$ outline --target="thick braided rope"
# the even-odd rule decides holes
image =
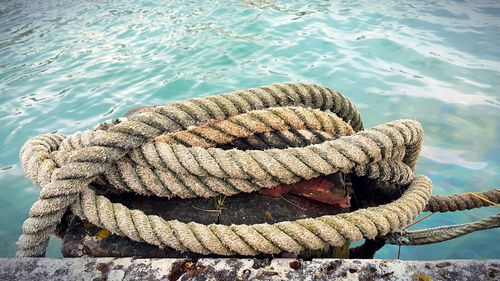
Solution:
[[[118,234],[127,236],[138,241],[145,241],[160,246],[168,246],[180,250],[189,250],[204,253],[212,252],[222,254],[233,254],[237,252],[241,254],[255,253],[256,248],[268,253],[273,253],[285,250],[293,250],[292,245],[284,244],[280,247],[267,248],[261,245],[272,245],[274,241],[265,241],[257,230],[242,232],[254,226],[233,226],[229,228],[244,234],[237,236],[246,241],[252,241],[253,251],[246,246],[242,241],[224,246],[212,239],[204,239],[208,232],[212,230],[211,238],[217,237],[218,241],[225,241],[218,238],[229,230],[226,230],[213,233],[212,229],[218,229],[220,226],[205,226],[191,223],[187,225],[176,221],[167,222],[156,216],[147,216],[141,212],[131,211],[122,205],[118,204],[113,204],[103,196],[97,196],[90,190],[86,190],[83,194],[78,208],[75,213],[97,225],[109,229]],[[357,236],[342,236],[352,230],[352,224],[338,223],[338,219],[331,220],[330,216],[324,216],[318,223],[312,219],[297,221],[300,225],[306,224],[312,226],[308,230],[313,232],[324,241],[313,244],[304,243],[299,246],[295,245],[296,249],[319,247],[325,243],[333,245],[341,245],[346,241],[356,241],[359,237],[359,231]],[[371,209],[365,215],[373,216],[380,212],[387,215],[392,228],[389,232],[400,229],[398,215],[406,214],[399,209],[389,208],[385,210]],[[327,221],[335,225],[325,233],[324,229],[318,230],[329,226],[320,222]],[[275,237],[276,228],[269,231],[268,237]],[[403,202],[402,210],[407,210],[409,205]],[[379,224],[385,219],[376,218],[375,222]],[[378,234],[382,235],[387,232],[387,228]],[[47,136],[42,136],[41,139],[47,139]],[[367,231],[363,235],[370,235]],[[404,226],[408,223],[400,223]],[[320,228],[316,226],[319,222]]]
[[[219,194],[228,195],[232,195],[241,192],[251,192],[256,190],[260,187],[251,181],[231,179],[222,180],[206,177],[179,177],[168,171],[164,171],[149,167],[148,163],[140,160],[141,150],[134,150],[129,154],[141,164],[134,163],[130,157],[126,156],[119,160],[110,170],[106,171],[103,183],[102,185],[111,186],[117,189],[127,191],[132,191],[138,194],[147,195],[153,195],[161,197],[175,197],[188,198],[197,197],[197,193],[203,196],[211,196]],[[335,137],[323,131],[305,130],[299,130],[295,131],[281,131],[256,134],[246,138],[237,139],[229,144],[233,148],[246,150],[251,149],[257,149],[261,150],[273,148],[283,149],[289,147],[307,146],[307,145],[320,143],[327,140],[333,140]],[[192,185],[193,181],[198,184]]]
[[[305,145],[333,139],[332,135],[349,135],[353,133],[352,128],[338,117],[316,110],[302,108],[291,107],[287,108],[272,108],[268,110],[261,110],[235,116],[225,120],[210,122],[201,126],[160,136],[156,138],[154,142],[146,143],[140,148],[133,150],[129,153],[130,157],[124,157],[116,162],[105,174],[107,181],[116,188],[141,194],[168,197],[178,196],[184,198],[200,196],[207,197],[219,194],[231,195],[240,192],[247,192],[254,191],[262,186],[245,179],[236,179],[222,180],[210,175],[202,178],[198,175],[179,175],[170,169],[166,169],[159,159],[160,155],[157,154],[155,142],[159,142],[198,147],[197,158],[206,157],[206,152],[201,148],[205,148],[234,141],[246,141],[262,147],[268,144],[277,144],[277,146],[294,146]],[[61,151],[83,147],[85,139],[91,139],[95,134],[93,130],[67,137],[63,142]],[[187,167],[193,166],[188,161],[199,161],[192,157],[185,162],[169,159]],[[218,163],[211,161],[209,169],[217,169]],[[177,150],[174,157],[187,154]],[[262,133],[263,139],[257,138],[256,134]],[[229,178],[229,176],[222,174],[221,178]],[[158,163],[153,166],[149,163]],[[288,131],[291,129],[300,131]]]
[[[411,171],[414,167],[422,138],[420,125],[412,121],[401,121],[374,128],[349,138],[331,142],[332,146],[322,147],[325,143],[313,147],[320,150],[300,154],[300,150],[286,149],[283,156],[252,151],[235,155],[216,149],[209,150],[208,154],[198,147],[187,148],[179,145],[153,144],[154,148],[143,145],[141,153],[131,153],[130,158],[140,167],[153,166],[156,172],[173,172],[173,176],[186,177],[185,182],[197,185],[196,180],[203,182],[214,191],[218,191],[211,182],[221,179],[231,179],[235,175],[231,168],[244,173],[234,179],[243,182],[256,183],[258,187],[298,181],[303,178],[310,178],[318,175],[331,173],[327,166],[331,165],[335,171],[354,171],[359,174],[365,174],[373,178],[386,177],[395,182],[408,182],[411,178]],[[266,132],[284,129],[278,117],[273,119],[279,109],[271,109],[266,112],[254,112],[243,118],[228,118],[239,120],[238,122],[217,122],[216,126],[209,125],[200,130],[190,130],[186,118],[194,120],[193,125],[201,120],[220,119],[230,116],[231,106],[220,101],[216,106],[226,115],[217,117],[217,109],[209,102],[198,104],[194,100],[183,103],[175,104],[169,109],[159,107],[152,111],[134,115],[120,124],[101,126],[109,131],[95,131],[66,139],[61,146],[65,150],[78,149],[69,153],[54,153],[52,161],[50,151],[57,150],[63,136],[47,135],[29,141],[21,150],[21,158],[28,176],[43,187],[51,184],[55,180],[72,181],[78,184],[89,184],[91,176],[106,172],[108,167],[97,167],[96,171],[89,169],[57,178],[56,170],[59,165],[63,168],[73,161],[77,164],[73,169],[85,169],[89,164],[108,162],[124,151],[133,149],[136,144],[158,134],[158,126],[166,128],[170,125],[174,129],[163,131],[168,133],[181,130],[194,131],[196,135],[212,141],[220,139],[222,143],[234,140],[241,135],[228,138],[228,125],[234,132],[234,125],[244,124],[243,129]],[[98,225],[105,227],[116,233],[128,236],[139,241],[144,241],[161,246],[166,245],[181,250],[186,248],[199,253],[213,252],[222,254],[251,252],[240,248],[245,241],[254,247],[252,252],[298,251],[302,248],[287,242],[306,238],[314,239],[307,231],[285,222],[278,232],[272,227],[276,225],[236,226],[240,228],[252,227],[269,241],[259,240],[253,236],[245,237],[256,243],[244,240],[230,247],[231,242],[237,241],[232,232],[222,226],[211,225],[212,236],[202,225],[189,226],[190,234],[184,223],[168,222],[178,241],[171,237],[169,233],[157,236],[164,244],[155,243],[154,237],[150,235],[154,226],[149,227],[144,219],[146,215],[137,210],[131,211],[118,204],[113,205],[104,197],[96,197],[90,189],[83,189],[72,208],[75,213]],[[65,203],[62,197],[73,194],[68,192],[45,197],[45,205],[41,203],[31,210],[30,216],[34,219],[25,221],[24,230],[24,240],[20,239],[20,254],[43,253],[45,238],[50,234],[52,225],[56,223]],[[321,103],[315,94],[329,92],[317,86],[297,85],[287,84],[248,90],[257,96],[266,105],[283,105],[269,100],[269,92],[276,94],[274,101],[278,101],[279,91],[292,96],[298,94],[304,106],[309,101],[322,108]],[[340,228],[341,235],[347,235],[354,224],[362,234],[369,238],[386,233],[383,220],[374,216],[375,227],[379,232],[375,233],[364,219],[351,214],[339,215],[352,224],[339,223],[335,229]],[[307,121],[304,128],[325,130],[324,124],[319,121],[321,128],[315,127],[314,120],[330,120],[313,111],[297,109],[284,110],[281,120],[287,121],[291,118],[290,111]],[[250,110],[259,109],[258,102],[243,91],[225,96],[237,105],[239,111],[245,112],[245,102],[234,97],[241,97],[251,106]],[[358,114],[352,114],[352,103],[339,99],[351,109],[347,112],[341,108],[330,108],[359,130],[362,126]],[[401,210],[394,211],[399,215],[400,222],[408,223],[410,219],[420,212],[425,204],[416,205],[408,203],[408,207],[414,212],[405,216],[400,214]],[[179,122],[174,124],[160,118],[147,116],[151,113],[163,113],[169,120]],[[114,155],[96,155],[103,152],[95,149],[91,154],[86,149],[98,146],[106,152],[114,152]],[[311,244],[308,240],[302,242],[302,246],[312,249],[322,243]],[[302,166],[294,170],[287,161],[297,159],[295,163]],[[302,90],[310,90],[313,98],[308,98]],[[218,171],[216,166],[205,165],[215,161],[220,166]],[[199,190],[197,196],[212,196]],[[323,230],[324,226],[318,229],[314,228],[316,236]],[[343,126],[339,123],[333,127],[331,132]],[[149,216],[148,221],[161,219],[159,217]],[[121,138],[126,134],[130,135],[133,140]],[[270,160],[276,162],[274,166],[265,163]],[[164,225],[157,231],[163,231],[169,227]],[[203,136],[203,130],[213,131]],[[74,139],[82,143],[75,146]],[[297,93],[289,92],[290,89],[300,91]],[[415,197],[409,192],[405,196]],[[32,247],[21,247],[31,243]],[[202,244],[204,249],[199,248],[197,244]],[[325,153],[324,149],[335,151]],[[334,222],[339,217],[332,216]],[[143,128],[138,125],[149,124]],[[307,125],[312,119],[313,125]],[[226,133],[226,138],[222,137],[222,133]],[[99,198],[94,201],[87,198]],[[39,219],[43,215],[49,218]],[[219,248],[221,242],[225,248]],[[219,134],[217,138],[209,137]],[[326,166],[321,161],[328,162]],[[271,238],[263,233],[269,233]]]
[[[111,208],[109,200],[102,196],[96,197],[94,193],[90,190],[86,190],[80,207],[84,214],[82,216],[80,209],[73,210],[74,212],[96,224],[110,229],[116,233],[129,236],[133,239],[140,241],[146,241],[161,246],[166,245],[181,250],[188,249],[202,253],[207,253],[207,249],[211,249],[220,254],[228,254],[233,253],[233,250],[225,249],[220,249],[210,244],[214,241],[205,241],[203,244],[205,249],[200,249],[199,242],[193,240],[193,233],[188,232],[196,231],[194,227],[199,231],[202,226],[198,225],[188,228],[183,224],[179,224],[179,222],[165,222],[155,216],[151,216],[146,220],[145,215],[140,212],[135,211],[131,211],[119,204],[115,204]],[[261,236],[255,237],[255,230],[246,238],[249,239],[261,248],[265,245],[271,245],[272,242],[262,240]],[[341,244],[347,240],[340,235],[328,234],[337,238],[336,242],[329,242],[332,243]],[[281,248],[271,247],[275,251],[280,251],[284,249],[291,250],[290,246],[285,245]],[[349,223],[346,230],[341,231],[341,233],[349,233],[348,230],[353,228]],[[247,252],[239,248],[239,253],[246,254],[252,253],[247,248]],[[273,236],[277,230],[272,228],[268,232]],[[237,230],[246,229],[247,226],[236,226]],[[170,232],[164,233],[165,229],[172,229],[174,235]],[[238,247],[244,242],[239,242],[232,247]],[[154,222],[154,226],[147,226],[149,222]],[[154,229],[154,232],[146,231],[142,229]],[[167,244],[158,243],[158,241],[167,241]],[[220,232],[219,236],[227,232],[218,231]],[[305,246],[311,247],[315,246],[306,244]],[[186,248],[181,245],[191,245]],[[342,227],[342,223],[340,226],[336,225],[333,227]],[[393,221],[395,217],[390,217]],[[318,223],[310,222],[314,225]],[[117,225],[120,229],[115,229]],[[395,222],[399,221],[396,217]]]
[[[221,255],[255,255],[259,253],[266,253],[271,254],[286,251],[297,253],[305,249],[320,249],[327,245],[341,246],[347,241],[357,241],[365,237],[372,239],[377,236],[397,231],[411,222],[415,216],[422,211],[431,194],[432,185],[429,179],[420,175],[414,179],[407,190],[401,198],[389,204],[360,210],[344,214],[282,222],[273,224],[237,225],[228,226],[215,224],[207,225],[196,223],[183,223],[176,220],[166,221],[156,215],[147,215],[137,210],[131,210],[120,204],[110,202],[105,196],[96,196],[92,190],[86,189],[81,193],[79,204],[73,206],[73,211],[80,216],[99,226],[107,229],[117,234],[129,237],[134,240],[148,243],[162,247],[167,246],[180,251],[188,251],[204,254],[214,253]]]
[[[55,134],[43,135],[30,140],[25,146],[21,154],[25,156],[22,160],[27,175],[32,181],[41,186],[45,184],[50,180],[49,176],[56,165],[50,157],[50,152],[56,150],[61,143],[61,150],[69,150],[73,148],[85,146],[94,135],[95,137],[95,131],[89,131],[81,133],[77,133],[65,138],[64,136]],[[475,193],[480,197],[469,194],[437,195],[432,195],[423,211],[438,212],[460,211],[464,210],[478,208],[491,205],[489,203],[478,198],[482,197],[498,204],[500,201],[500,189],[494,189],[488,191]],[[28,159],[32,162],[28,162],[26,156],[39,155]],[[298,142],[289,142],[288,145],[298,145]],[[88,137],[81,137],[86,134]],[[31,148],[28,150],[25,148]],[[31,167],[31,169],[26,168]]]
[[[326,143],[317,146],[305,147],[306,151],[298,150],[269,150],[265,152],[257,151],[235,154],[236,151],[226,151],[219,149],[207,150],[196,147],[188,148],[177,145],[167,145],[163,143],[146,143],[138,150],[131,154],[132,162],[126,157],[119,161],[106,172],[107,179],[116,187],[126,190],[131,190],[140,194],[153,194],[166,197],[177,196],[185,198],[196,196],[209,197],[222,193],[228,195],[243,191],[248,192],[263,187],[271,187],[281,183],[293,183],[303,178],[307,179],[339,170],[331,170],[334,159],[327,155],[325,151],[332,150]],[[376,128],[388,132],[393,139],[388,138],[389,142],[385,139],[377,140],[386,146],[382,152],[387,159],[383,159],[380,153],[377,157],[373,140],[366,137],[358,136],[361,149],[352,150],[351,155],[344,156],[338,153],[332,156],[340,159],[334,161],[342,161],[344,166],[341,170],[346,171],[355,166],[355,174],[401,183],[408,183],[412,177],[412,172],[410,167],[400,161],[409,154],[404,155],[404,150],[398,149],[413,145],[421,140],[421,131],[414,121],[401,121],[401,124],[391,127],[392,123]],[[250,176],[244,174],[240,164],[243,163],[252,169]],[[350,160],[354,157],[364,157],[363,164]],[[370,161],[368,156],[364,154],[363,149],[372,154],[370,157],[378,161]],[[228,173],[221,169],[220,166],[232,168]],[[412,126],[418,128],[413,132],[407,129]],[[273,164],[273,160],[277,165],[266,167],[269,163]],[[340,138],[341,146],[347,142]],[[347,152],[347,148],[341,150]]]
[[[294,130],[277,131],[255,134],[251,136],[234,140],[228,143],[219,144],[216,146],[226,150],[231,149],[248,150],[252,149],[257,150],[263,150],[275,148],[278,149],[283,149],[291,147],[302,147],[313,144],[317,144],[326,141],[336,139],[338,136],[334,134],[330,134],[323,131],[315,130]]]
[[[353,134],[350,126],[339,118],[316,110],[290,107],[256,111],[231,117],[226,120],[211,122],[190,129],[163,135],[156,138],[154,142],[144,144],[141,148],[135,149],[130,152],[130,157],[123,157],[110,169],[105,174],[109,183],[116,188],[141,194],[165,197],[178,196],[184,198],[200,196],[207,197],[219,194],[231,195],[240,192],[250,192],[262,187],[270,187],[277,185],[273,182],[260,184],[244,179],[238,179],[232,178],[221,180],[211,175],[202,177],[198,174],[193,176],[184,174],[179,177],[180,171],[166,168],[161,159],[166,159],[171,163],[178,163],[178,166],[194,169],[192,163],[197,163],[217,172],[219,162],[211,161],[208,165],[202,161],[193,158],[206,157],[206,153],[200,147],[204,148],[236,141],[248,141],[249,145],[263,149],[267,149],[266,145],[275,143],[290,147],[312,144],[317,142],[314,138],[320,134],[313,131],[323,132],[321,139],[334,139],[327,134],[344,135]],[[392,151],[392,161],[385,160],[370,164],[366,167],[358,166],[355,172],[359,175],[391,181],[398,181],[404,183],[408,183],[412,176],[411,169],[401,162],[405,152],[403,147]],[[174,155],[160,156],[155,142],[161,142],[169,144],[179,144],[197,147],[197,156],[193,157],[186,153],[172,150]],[[91,139],[95,134],[94,130],[76,134],[65,139],[60,150],[64,151],[83,147],[86,139]],[[187,155],[191,157],[184,162],[175,158],[179,155]],[[312,132],[304,131],[293,133],[287,129],[304,129],[313,130]],[[255,134],[260,132],[266,134],[263,139],[257,138]],[[219,177],[226,177],[223,173],[219,173]],[[297,135],[302,138],[296,139]]]
[[[323,111],[297,107],[288,107],[284,108],[271,108],[264,110],[258,110],[230,117],[224,120],[219,120],[185,130],[159,136],[154,140],[171,144],[181,144],[186,146],[207,148],[216,146],[218,144],[228,143],[238,139],[249,137],[255,134],[277,131],[285,131],[293,129],[298,130],[316,130],[343,136],[350,135],[354,132],[349,124],[336,116],[328,114]]]
[[[84,189],[99,175],[103,174],[114,162],[122,157],[130,150],[138,147],[146,141],[164,133],[172,132],[188,128],[210,120],[221,120],[231,116],[246,112],[272,107],[293,106],[301,106],[330,110],[348,123],[357,131],[361,130],[363,126],[359,114],[351,102],[339,93],[323,87],[314,85],[286,83],[235,92],[231,94],[195,99],[170,105],[162,106],[130,116],[126,121],[110,127],[104,132],[91,139],[88,146],[74,151],[69,156],[61,167],[54,170],[48,183],[42,187],[40,198],[32,207],[28,218],[23,225],[23,233],[18,242],[18,255],[27,256],[43,255],[50,234],[68,207],[74,203],[80,192]],[[30,178],[34,177],[39,178],[38,173],[33,171],[39,165],[49,169],[53,164],[43,164],[45,159],[39,159],[39,153],[35,157],[25,156],[27,151],[36,150],[30,146],[39,144],[32,142],[27,147],[22,149],[21,156],[23,167],[32,171],[27,173]],[[33,165],[24,165],[28,163]]]
[[[221,144],[216,146],[227,150],[233,148],[243,150],[248,150],[252,149],[259,150],[264,150],[273,148],[282,149],[293,147],[303,147],[312,144],[317,144],[326,141],[336,139],[336,135],[317,130],[288,130],[286,131],[279,131],[256,134],[245,138],[237,139],[229,143]]]
[[[253,151],[247,154],[235,155],[234,151],[227,152],[222,150],[204,150],[197,146],[189,149],[183,146],[173,145],[165,146],[164,142],[176,143],[175,139],[169,136],[164,136],[157,142],[144,144],[141,148],[130,153],[132,162],[125,158],[120,160],[114,168],[107,171],[106,176],[111,183],[121,189],[129,188],[137,193],[146,194],[150,191],[157,196],[179,196],[185,198],[195,196],[210,197],[221,193],[228,195],[243,191],[248,192],[263,187],[272,187],[280,183],[291,183],[307,177],[295,171],[288,171],[289,179],[276,178],[276,175],[282,175],[287,173],[286,169],[290,170],[289,165],[282,165],[291,161],[297,163],[296,167],[300,168],[307,167],[307,163],[300,166],[300,161],[295,154],[287,158],[286,151],[277,150],[269,151],[263,154],[258,151]],[[377,178],[381,173],[389,180],[399,180],[407,183],[411,178],[411,169],[399,162],[392,162],[386,165],[386,161],[380,161],[358,170],[357,175],[365,175],[372,171]],[[259,128],[271,128],[270,123],[276,128],[282,129],[272,117],[272,112],[261,112],[257,114],[266,113],[267,117],[264,122],[247,121],[251,126],[236,128],[229,126],[232,130],[232,134],[241,137],[247,136],[247,131],[254,130],[258,132],[268,130]],[[307,119],[311,123],[317,122],[318,126],[305,126],[310,129],[323,129],[331,133],[346,134],[353,133],[346,124],[339,119],[332,122],[323,122],[311,115]],[[219,133],[212,133],[220,138],[211,137],[210,146],[231,141],[234,138],[227,138]],[[281,160],[282,167],[275,171],[266,167],[266,163],[276,162]],[[241,162],[253,169],[253,174],[245,175],[245,171],[237,167]],[[401,161],[405,153],[394,149],[393,157]],[[161,182],[168,182],[175,190],[170,189],[165,193],[165,186]],[[141,179],[154,179],[156,175],[156,180],[146,183]],[[209,145],[196,139],[196,144]],[[275,113],[280,109],[271,109]],[[220,123],[214,125],[221,128]],[[292,126],[297,129],[302,126]],[[236,135],[239,130],[242,134]],[[315,155],[311,153],[309,158]],[[313,113],[319,113],[309,110]],[[324,124],[318,127],[320,123]]]
[[[306,248],[318,249],[327,244],[341,245],[339,241],[354,241],[364,236],[369,238],[395,231],[410,222],[425,206],[430,196],[430,180],[421,177],[413,179],[413,172],[422,141],[422,129],[417,122],[409,120],[393,122],[348,136],[314,145],[298,148],[239,151],[212,148],[216,145],[255,137],[255,133],[266,134],[292,129],[317,130],[332,134],[348,135],[363,128],[359,114],[348,100],[337,92],[316,85],[298,84],[279,84],[219,96],[203,98],[155,108],[135,114],[124,120],[103,125],[97,130],[76,134],[68,138],[58,135],[45,135],[28,141],[21,151],[21,159],[27,175],[42,188],[40,199],[32,207],[29,218],[23,225],[23,235],[19,241],[19,255],[39,255],[43,253],[50,234],[68,206],[78,215],[95,224],[138,241],[201,253],[238,254],[276,253],[283,250],[297,252]],[[398,183],[411,183],[410,188],[399,200],[377,209],[366,209],[347,214],[269,225],[206,226],[194,223],[166,222],[156,216],[148,216],[137,210],[130,210],[119,204],[113,204],[86,187],[99,176],[105,175],[110,182],[133,192],[170,197],[213,196],[217,194],[229,194],[298,181],[337,172],[349,172]],[[275,108],[289,105],[329,109],[344,120],[336,119],[317,110],[297,108]],[[332,229],[337,231],[337,240],[332,238]],[[149,141],[162,134],[159,141]]]
[[[399,156],[403,156],[402,162],[413,168],[410,164],[414,162],[417,155],[407,151],[404,155],[396,153],[398,147],[415,147],[422,140],[422,131],[420,126],[417,122],[410,120],[400,120],[375,127],[369,130],[363,131],[351,136],[346,136],[339,139],[301,148],[292,148],[279,150],[271,149],[263,151],[253,150],[248,151],[226,150],[215,148],[202,149],[198,147],[188,147],[157,142],[153,145],[147,143],[142,146],[142,154],[132,158],[137,164],[146,163],[151,167],[161,170],[174,172],[178,175],[191,175],[199,177],[208,177],[242,179],[252,180],[265,186],[283,183],[287,184],[296,182],[299,178],[307,179],[340,171],[349,171],[356,166],[366,167],[369,163],[373,163]]]
[[[416,231],[400,232],[391,234],[384,238],[387,243],[401,245],[421,245],[441,242],[449,240],[477,231],[500,227],[500,214],[496,214],[488,218],[478,221],[470,223],[430,228]]]

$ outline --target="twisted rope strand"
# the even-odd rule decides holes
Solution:
[[[413,175],[423,138],[423,130],[418,122],[411,120],[399,120],[364,130],[361,118],[354,105],[340,93],[321,86],[301,83],[284,83],[154,107],[130,115],[117,121],[106,122],[91,130],[76,133],[68,137],[55,134],[42,135],[29,140],[21,149],[20,158],[27,176],[42,189],[39,200],[33,204],[18,242],[18,256],[38,256],[43,254],[50,235],[68,207],[80,217],[120,235],[159,246],[204,254],[213,253],[221,255],[254,255],[260,253],[299,252],[305,249],[318,249],[328,245],[339,246],[346,242],[393,233],[407,225],[425,208],[431,197],[431,184],[428,178]],[[220,194],[231,195],[331,174],[339,171],[401,184],[409,184],[408,190],[397,200],[386,205],[334,216],[327,216],[274,224],[238,225],[207,225],[170,221],[113,203],[103,196],[97,196],[89,185],[99,182],[107,182],[115,188],[140,194],[152,194],[163,197],[210,197]],[[222,149],[218,146],[247,140],[250,150]],[[280,149],[274,148],[255,150],[253,145],[274,144],[279,137],[282,142]],[[319,110],[330,111],[337,116],[330,115]]]
[[[407,191],[403,196],[392,203],[372,208],[360,210],[345,214],[271,224],[241,225],[204,225],[196,223],[183,223],[176,220],[166,221],[156,215],[148,215],[136,210],[131,210],[121,204],[113,203],[103,196],[97,196],[91,189],[85,189],[80,196],[80,206],[77,214],[82,218],[96,225],[107,229],[116,234],[126,236],[136,241],[149,243],[162,247],[166,246],[181,251],[188,249],[193,252],[202,254],[213,253],[221,255],[236,253],[243,255],[254,255],[261,252],[270,254],[285,251],[298,253],[304,249],[321,249],[327,244],[339,246],[348,241],[358,241],[363,237],[372,238],[399,230],[418,215],[423,209],[426,201],[430,198],[432,186],[428,178],[419,175],[410,185]],[[398,212],[393,211],[392,207],[405,206],[404,220]],[[394,225],[390,223],[391,217],[396,217]]]
[[[210,98],[194,99],[188,102],[162,106],[130,116],[128,120],[109,127],[90,140],[88,146],[74,150],[66,159],[65,163],[53,171],[50,182],[42,186],[39,201],[43,201],[55,197],[61,197],[63,203],[58,206],[59,212],[47,212],[43,210],[34,210],[37,216],[31,215],[23,226],[23,233],[18,242],[18,255],[41,255],[39,244],[33,241],[41,241],[45,245],[50,237],[45,233],[35,231],[34,225],[43,225],[48,228],[55,229],[56,224],[61,218],[65,210],[74,203],[77,198],[77,194],[87,187],[95,178],[109,170],[114,162],[122,157],[129,151],[142,145],[147,139],[151,139],[165,132],[172,132],[194,126],[212,119],[220,120],[232,115],[265,108],[264,104],[272,104],[274,100],[278,106],[298,105],[308,107],[329,109],[347,122],[354,125],[354,129],[362,130],[362,123],[359,114],[348,100],[339,93],[325,88],[302,84],[294,86],[299,92],[290,91],[291,87],[286,84],[281,85],[277,84],[264,88],[256,95],[247,90]],[[28,165],[27,170],[33,171],[41,161],[29,156],[31,149],[21,149],[21,159],[27,159],[35,164]],[[323,98],[308,99],[304,97],[319,95]],[[343,107],[333,107],[338,103],[346,105],[349,110]],[[28,176],[31,178],[38,174],[36,172]],[[196,108],[192,107],[193,103],[200,106]],[[32,142],[29,147],[37,145]],[[231,102],[235,107],[228,106]],[[40,204],[35,204],[32,208],[36,207]]]
[[[500,227],[500,214],[496,214],[488,218],[478,221],[470,223],[438,227],[425,229],[416,231],[402,232],[394,233],[384,238],[387,243],[401,245],[420,245],[436,243],[445,241],[460,237],[467,234],[477,231]]]

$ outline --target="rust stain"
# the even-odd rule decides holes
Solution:
[[[317,201],[332,205],[337,205],[343,208],[347,208],[350,207],[350,196],[347,194],[340,195],[332,191],[338,188],[337,186],[326,178],[321,176],[316,178],[300,181],[294,184],[284,185],[279,185],[270,189],[262,189],[258,192],[262,194],[275,197],[281,197],[283,194],[290,193],[305,197]]]
[[[111,234],[111,232],[109,230],[105,229],[101,229],[96,233],[95,237],[99,238],[100,239],[104,239],[108,238]]]
[[[272,213],[270,211],[266,211],[265,214],[269,220],[273,220]]]

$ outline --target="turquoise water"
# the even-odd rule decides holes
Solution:
[[[500,5],[498,1],[425,1],[417,3],[410,1],[305,1],[293,5],[285,1],[198,1],[190,4],[179,1],[1,1],[0,4],[0,213],[0,256],[13,256],[21,224],[40,191],[23,174],[18,158],[18,150],[29,137],[48,132],[71,133],[89,128],[102,121],[122,116],[131,106],[162,103],[284,81],[309,81],[335,88],[349,96],[361,111],[367,127],[400,118],[412,118],[421,121],[426,131],[425,145],[417,171],[432,178],[436,195],[500,188],[499,172],[500,168]],[[436,245],[402,248],[402,259],[500,258],[499,230],[488,230]],[[455,214],[437,214],[419,224],[419,228],[477,220],[499,212],[495,207]],[[396,258],[397,246],[387,246],[377,254],[377,258]],[[48,256],[58,256],[59,241],[52,239]]]

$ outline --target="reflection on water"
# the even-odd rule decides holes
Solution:
[[[425,146],[421,152],[421,156],[440,164],[457,165],[470,170],[481,170],[487,167],[488,163],[486,162],[477,162],[469,161],[463,157],[464,154],[468,154],[466,150],[449,149],[429,146]]]
[[[182,99],[289,80],[315,82],[338,89],[348,95],[360,109],[368,126],[399,118],[412,118],[422,122],[426,132],[424,148],[418,171],[432,177],[435,193],[452,193],[493,188],[499,185],[500,156],[499,135],[500,99],[498,94],[500,83],[500,7],[496,1],[429,2],[417,3],[410,1],[305,1],[301,3],[286,1],[201,1],[196,3],[141,1],[28,1],[3,1],[0,10],[0,130],[2,149],[0,160],[0,256],[13,256],[21,224],[39,191],[23,176],[18,157],[19,148],[28,138],[42,133],[58,131],[66,134],[89,128],[101,121],[119,116],[135,105],[166,103]],[[499,258],[498,229],[470,235],[442,245],[403,248],[404,259],[467,258]],[[459,214],[436,215],[417,226],[424,227],[475,220],[496,212],[490,208]],[[386,247],[378,254],[379,258],[393,258],[397,253],[395,247]],[[49,255],[57,255],[57,244],[49,249]]]

